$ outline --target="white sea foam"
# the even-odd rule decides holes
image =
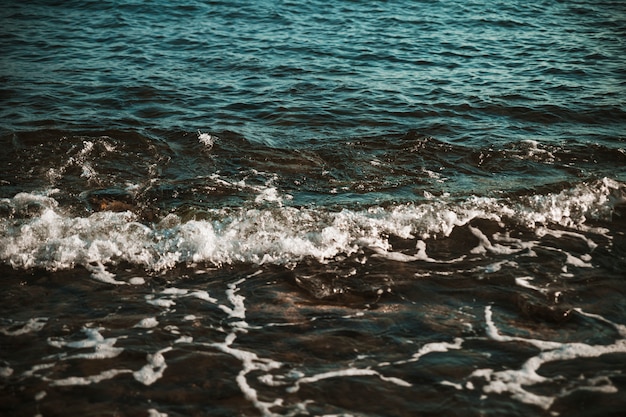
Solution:
[[[151,295],[146,295],[146,301],[150,304],[160,307],[168,309],[176,305],[176,303],[173,299],[165,298],[159,298],[155,299],[153,295],[149,294]]]
[[[126,374],[131,372],[130,370],[122,369],[112,369],[110,370],[102,371],[101,373],[94,375],[83,377],[79,377],[75,376],[57,380],[51,380],[50,383],[51,386],[75,386],[88,385],[111,379],[121,374]]]
[[[276,416],[270,409],[283,403],[279,398],[272,402],[262,401],[258,396],[257,390],[251,387],[246,376],[251,372],[256,371],[268,372],[281,367],[281,363],[273,360],[259,357],[256,353],[236,348],[232,346],[237,337],[237,333],[247,332],[248,324],[245,320],[245,314],[246,310],[244,302],[245,298],[237,293],[239,292],[239,285],[244,282],[248,278],[243,278],[235,282],[229,283],[226,292],[231,307],[219,304],[219,306],[230,318],[238,319],[231,323],[231,331],[225,338],[224,342],[218,343],[202,344],[217,349],[239,360],[243,366],[236,378],[236,382],[245,398],[249,401],[260,411],[263,416]]]
[[[455,383],[448,381],[441,381],[440,384],[446,386],[450,386],[458,390],[463,390],[463,385],[459,384],[460,383]]]
[[[218,300],[210,296],[208,292],[204,290],[196,290],[191,292],[187,295],[190,297],[194,297],[210,303],[216,303]]]
[[[521,140],[518,145],[518,149],[512,152],[513,156],[516,158],[524,160],[534,160],[544,162],[554,162],[555,158],[552,152],[548,150],[543,148],[539,142],[535,140]]]
[[[239,284],[245,280],[245,278],[233,283],[228,283],[228,289],[226,292],[228,299],[232,305],[232,307],[227,306],[223,305],[218,306],[232,318],[245,319],[245,314],[246,310],[244,302],[245,297],[237,294],[239,290],[237,286]]]
[[[574,387],[562,389],[560,393],[554,396],[540,395],[532,392],[527,388],[540,383],[547,383],[565,378],[561,376],[547,377],[540,375],[538,371],[542,365],[550,362],[574,360],[580,358],[592,358],[613,353],[626,353],[626,339],[618,339],[614,343],[606,345],[593,345],[577,342],[565,343],[512,336],[508,336],[500,334],[493,320],[491,309],[489,305],[485,309],[486,328],[488,337],[499,342],[517,342],[530,344],[538,348],[540,352],[527,360],[519,369],[507,369],[498,371],[490,368],[479,369],[473,372],[470,377],[480,378],[488,381],[482,390],[487,394],[494,393],[501,394],[508,393],[513,398],[524,403],[535,405],[546,410],[550,409],[556,400],[579,390],[587,390],[614,393],[617,389],[606,375],[595,378],[586,378],[579,381],[570,381],[569,385]],[[576,310],[581,314],[603,321],[611,325],[619,332],[622,337],[626,336],[625,326],[611,322],[599,316]],[[615,375],[619,375],[622,370],[615,370]]]
[[[14,372],[14,371],[15,370],[8,366],[0,366],[0,378],[7,378],[11,376]]]
[[[519,208],[520,219],[529,226],[533,227],[554,223],[564,226],[571,227],[581,226],[588,218],[610,218],[614,205],[612,196],[614,192],[622,187],[621,183],[608,178],[604,178],[593,184],[587,184],[583,183],[579,186],[564,190],[557,194],[535,195],[527,198],[525,202],[527,206]]]
[[[133,327],[137,328],[141,328],[148,329],[156,327],[159,323],[156,319],[155,317],[149,317],[141,320]]]
[[[115,278],[115,274],[108,272],[105,267],[102,263],[98,261],[94,264],[89,264],[85,265],[86,269],[91,272],[91,276],[95,279],[102,282],[117,285],[123,285],[127,284],[126,282],[117,280]]]
[[[535,279],[532,277],[516,277],[515,280],[516,284],[523,287],[535,290],[539,292],[544,294],[548,292],[546,289],[535,286],[529,282]]]
[[[368,376],[375,376],[379,378],[383,381],[388,382],[405,387],[409,387],[412,385],[403,379],[392,377],[386,377],[376,370],[368,369],[349,368],[334,371],[330,371],[321,373],[306,377],[299,378],[294,385],[288,388],[287,391],[291,393],[297,392],[302,384],[314,383],[325,379],[341,377]]]
[[[481,231],[478,228],[470,226],[469,229],[471,232],[479,241],[478,245],[469,252],[476,254],[483,254],[488,252],[493,254],[500,255],[506,255],[519,252],[524,248],[516,248],[502,245],[498,243],[492,243],[486,235]]]
[[[72,155],[68,158],[65,163],[57,168],[50,168],[47,173],[48,179],[54,183],[63,177],[68,170],[73,167],[78,167],[82,172],[81,177],[91,179],[97,177],[97,173],[94,169],[90,161],[93,157],[91,155],[95,147],[95,143],[90,140],[83,140],[81,144],[74,145],[68,153]],[[101,137],[99,143],[109,152],[113,151],[115,147],[107,142],[107,137]]]
[[[204,133],[198,131],[198,139],[200,143],[204,145],[207,150],[213,149],[212,148],[217,138],[216,137],[211,135],[212,134]]]
[[[158,294],[149,294],[145,296],[147,303],[164,308],[169,309],[176,305],[176,300],[186,297],[192,297],[211,303],[217,303],[217,299],[211,297],[207,291],[203,290],[195,290],[191,291],[186,289],[182,289],[174,287],[167,287]]]
[[[273,369],[279,368],[282,364],[276,361],[269,359],[261,358],[253,352],[235,348],[231,346],[237,335],[233,332],[228,335],[223,343],[213,343],[208,345],[234,357],[242,362],[242,368],[236,378],[236,381],[245,398],[249,401],[261,412],[263,416],[271,416],[276,415],[271,412],[271,408],[282,403],[280,399],[270,403],[259,399],[257,391],[251,387],[247,379],[247,375],[253,371],[263,371],[267,372]]]
[[[163,373],[167,367],[163,353],[170,351],[173,347],[167,347],[147,356],[147,364],[143,366],[140,370],[133,372],[133,377],[139,382],[147,386],[151,385],[163,376]]]
[[[50,346],[64,350],[62,353],[51,356],[62,361],[78,359],[93,360],[98,360],[114,358],[118,356],[123,352],[123,348],[114,347],[119,338],[106,338],[101,334],[102,328],[95,328],[83,327],[82,332],[87,336],[83,339],[77,340],[70,336],[69,340],[60,337],[50,338],[47,341]],[[94,375],[84,376],[72,376],[61,379],[51,379],[46,376],[42,376],[42,379],[49,382],[51,386],[65,386],[88,385],[96,383],[116,377],[117,375],[131,373],[132,371],[124,369],[110,369]],[[28,376],[35,375],[38,371],[54,367],[56,363],[47,363],[34,366],[31,370],[24,373],[24,376]],[[81,352],[86,349],[92,350],[88,352]]]
[[[447,352],[450,350],[457,350],[462,348],[463,340],[462,338],[455,338],[453,343],[445,342],[434,342],[426,344],[419,349],[418,352],[414,353],[410,359],[397,361],[392,363],[394,365],[399,365],[417,361],[425,355],[436,352],[442,353],[443,352]],[[379,364],[379,366],[384,365],[390,365],[387,363],[383,364]]]
[[[166,413],[162,413],[157,410],[153,408],[147,410],[148,414],[148,417],[168,417],[168,414]]]
[[[8,326],[0,326],[0,333],[6,336],[18,336],[29,333],[34,332],[38,332],[44,328],[49,318],[43,317],[37,317],[29,319],[25,322],[15,322]]]
[[[442,198],[429,200],[423,204],[408,204],[385,207],[373,207],[358,211],[345,209],[337,212],[316,208],[302,208],[283,206],[283,197],[274,186],[259,187],[259,206],[211,210],[213,221],[203,220],[184,221],[174,214],[168,215],[158,223],[150,226],[139,223],[136,215],[130,212],[98,212],[86,217],[65,215],[50,194],[21,193],[10,199],[2,199],[1,204],[13,212],[34,204],[41,210],[28,218],[0,218],[0,259],[16,268],[42,267],[52,270],[72,268],[79,264],[88,269],[95,279],[118,285],[129,284],[119,280],[106,269],[108,265],[125,261],[156,271],[173,267],[181,263],[208,262],[218,266],[240,262],[262,264],[294,264],[307,257],[315,258],[323,262],[338,256],[348,256],[359,253],[365,248],[373,248],[380,256],[399,261],[438,261],[427,255],[424,239],[433,236],[447,236],[457,227],[466,225],[473,219],[489,219],[500,223],[505,219],[523,224],[534,229],[539,237],[550,234],[556,237],[583,239],[591,252],[598,244],[574,231],[564,232],[550,229],[552,223],[573,228],[584,228],[586,219],[591,217],[608,218],[612,209],[609,194],[621,184],[606,178],[593,185],[583,184],[557,194],[537,195],[515,203],[502,199],[472,197],[460,202],[452,202]],[[532,250],[536,242],[527,242],[502,234],[486,235],[477,226],[468,226],[480,243],[471,251],[478,254],[509,254]],[[387,239],[391,234],[405,239],[419,238],[414,253],[395,252]],[[578,267],[587,267],[591,265],[585,254],[567,254],[567,264]],[[134,279],[130,283],[137,285],[142,281]]]
[[[572,232],[574,231],[555,230],[549,229],[545,227],[539,227],[535,233],[539,236],[551,235],[555,237],[560,239],[564,237],[568,237],[585,242],[589,250],[594,250],[598,246],[596,242],[580,233]],[[603,234],[602,232],[599,234]]]
[[[38,372],[44,370],[54,367],[55,363],[44,363],[42,364],[37,364],[32,366],[29,370],[25,371],[22,373],[22,377],[27,377],[25,378],[31,377],[37,375]]]
[[[189,336],[181,336],[181,337],[175,340],[174,342],[175,344],[182,343],[188,343],[188,344],[193,342],[193,337]]]
[[[123,352],[123,348],[119,348],[114,346],[119,338],[105,338],[100,332],[104,328],[94,328],[84,327],[81,331],[85,334],[86,338],[81,340],[72,340],[68,341],[63,338],[56,337],[54,338],[48,338],[48,344],[53,347],[60,348],[68,347],[74,349],[82,349],[91,348],[94,352],[82,353],[78,353],[71,355],[64,353],[58,355],[59,358],[65,360],[78,358],[87,359],[103,359],[116,357]]]

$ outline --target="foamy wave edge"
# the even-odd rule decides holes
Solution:
[[[530,230],[539,230],[545,226],[555,225],[583,230],[588,219],[610,220],[616,204],[623,204],[623,183],[607,178],[587,183],[581,183],[559,193],[527,196],[515,200],[508,198],[499,199],[473,196],[462,201],[432,198],[421,204],[414,203],[385,207],[372,207],[359,211],[350,210],[332,211],[323,208],[271,207],[216,209],[209,213],[212,220],[185,220],[171,213],[157,223],[143,225],[132,212],[97,212],[85,217],[65,215],[54,198],[55,190],[42,193],[20,193],[11,198],[0,200],[2,213],[14,213],[26,210],[35,211],[34,215],[22,216],[8,215],[0,220],[0,260],[16,268],[45,268],[50,270],[69,269],[81,264],[102,280],[118,283],[106,272],[104,265],[128,262],[156,272],[183,264],[206,262],[219,266],[237,263],[295,265],[304,258],[313,258],[324,262],[340,255],[349,256],[368,248],[375,248],[377,252],[392,250],[388,237],[392,235],[407,239],[424,239],[435,235],[448,236],[456,227],[465,225],[477,218],[499,222],[508,221]]]

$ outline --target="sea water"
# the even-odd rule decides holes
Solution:
[[[626,409],[626,77],[626,5],[619,1],[283,1],[49,1],[5,2],[0,8],[0,145],[0,414],[16,416],[92,415],[155,416],[527,416],[621,415]]]

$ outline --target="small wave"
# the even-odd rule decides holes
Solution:
[[[81,265],[92,271],[96,275],[109,279],[100,266],[128,262],[155,271],[170,268],[183,264],[206,262],[219,266],[240,263],[294,265],[308,257],[325,263],[339,256],[355,256],[370,248],[381,254],[394,253],[391,236],[405,241],[449,236],[457,228],[462,227],[477,219],[493,221],[513,230],[526,230],[539,233],[546,228],[586,229],[590,220],[609,222],[624,185],[606,178],[589,184],[582,183],[558,193],[528,196],[514,200],[479,197],[471,197],[461,201],[451,201],[441,198],[421,204],[407,204],[384,207],[376,206],[363,210],[348,210],[332,211],[321,208],[300,208],[275,205],[252,208],[224,208],[204,211],[210,219],[184,219],[173,212],[157,222],[144,224],[132,211],[103,211],[84,216],[65,215],[52,194],[21,193],[13,197],[0,200],[0,207],[5,215],[0,221],[0,256],[2,261],[16,268],[66,269]],[[417,245],[415,252],[407,255],[416,261],[421,248]],[[483,244],[483,250],[493,252],[495,248]],[[19,214],[28,211],[28,216]]]

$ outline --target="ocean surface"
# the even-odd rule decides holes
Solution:
[[[249,1],[6,1],[0,7],[0,416],[550,416],[622,416],[626,407],[626,2],[593,0]]]

